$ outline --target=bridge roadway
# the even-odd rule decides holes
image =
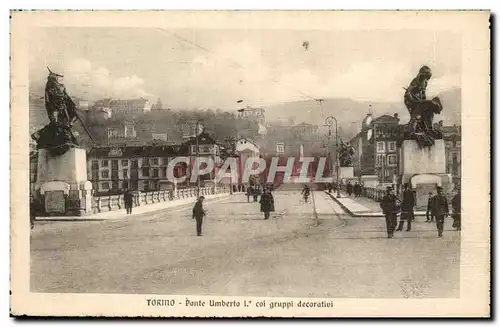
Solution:
[[[437,238],[435,227],[418,218],[411,232],[398,232],[394,239],[387,239],[384,220],[380,218],[353,218],[345,214],[337,204],[322,192],[314,192],[319,225],[317,225],[312,204],[301,203],[299,191],[275,192],[277,213],[269,220],[264,220],[257,203],[247,203],[247,198],[241,194],[206,203],[208,215],[205,219],[203,237],[196,237],[195,222],[191,218],[191,205],[127,219],[97,222],[44,222],[36,226],[31,235],[31,291],[36,292],[186,294],[267,296],[387,298],[459,297],[459,263],[460,233],[450,230],[451,222],[447,222],[444,238]]]

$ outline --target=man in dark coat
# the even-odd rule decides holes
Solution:
[[[254,190],[252,185],[250,185],[247,189],[246,196],[247,194],[247,202],[250,202],[250,196],[254,196],[253,195]]]
[[[195,204],[193,208],[193,213],[192,218],[197,220],[196,221],[196,226],[197,236],[202,236],[202,229],[203,217],[205,216],[205,212],[203,208],[203,203],[204,197],[200,196],[198,200]]]
[[[353,187],[350,181],[347,184],[346,189],[348,196],[352,196],[351,195],[353,192]]]
[[[397,231],[402,231],[406,219],[408,222],[407,231],[411,231],[411,226],[414,215],[415,198],[413,191],[409,187],[408,183],[404,183],[404,190],[402,196],[401,214],[400,221]]]
[[[308,198],[310,194],[310,189],[308,185],[306,184],[302,190],[301,195],[303,196],[305,203],[308,203]]]
[[[434,216],[436,220],[436,224],[438,231],[438,237],[442,237],[444,226],[444,220],[448,215],[449,212],[447,200],[443,193],[443,189],[439,186],[437,189],[437,195],[433,197],[432,205],[432,209],[431,211]]]
[[[270,212],[274,212],[275,211],[274,202],[274,198],[270,191],[267,188],[262,195],[260,199],[260,211],[264,213],[264,218],[265,220],[269,219],[270,215]]]
[[[434,216],[431,211],[432,211],[432,207],[433,193],[431,192],[429,192],[428,196],[428,200],[426,214],[426,222],[430,223],[434,221]]]
[[[452,199],[451,201],[452,207],[452,217],[454,221],[453,226],[456,230],[461,230],[461,193],[459,190]]]
[[[399,209],[398,204],[398,200],[393,191],[392,187],[387,187],[386,194],[381,201],[380,206],[385,216],[388,238],[393,238],[394,231],[396,227],[397,223],[397,216]]]
[[[127,214],[131,214],[132,213],[133,201],[134,196],[130,190],[126,189],[125,193],[124,194],[124,202]]]

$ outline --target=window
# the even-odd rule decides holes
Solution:
[[[138,160],[132,160],[131,165],[132,169],[137,169],[138,167]]]
[[[149,158],[143,158],[143,165],[149,165]]]
[[[106,182],[101,184],[102,188],[102,189],[106,190],[109,190],[109,184],[110,183]]]
[[[149,168],[142,168],[142,175],[145,177],[149,177],[150,173],[149,175]]]
[[[99,167],[98,160],[92,160],[92,169],[98,169]]]
[[[159,175],[158,174],[158,170],[159,169],[155,168],[153,170],[153,177],[158,177]]]
[[[107,160],[103,160],[102,159],[101,164],[103,167],[108,167],[109,165],[109,161]]]
[[[395,152],[396,150],[396,142],[392,141],[391,141],[388,143],[389,149],[390,152]]]
[[[396,165],[397,163],[397,159],[396,155],[389,155],[388,158],[388,165]]]
[[[384,155],[378,154],[376,157],[376,166],[381,166],[382,164],[382,156]]]
[[[381,141],[378,141],[377,144],[377,152],[385,152],[385,142]]]
[[[168,158],[163,158],[162,161],[162,165],[168,165]]]
[[[109,178],[109,171],[102,171],[101,173],[101,177],[104,178]]]
[[[122,184],[122,188],[124,189],[128,189],[129,187],[129,185],[128,181],[124,181]]]
[[[153,158],[152,161],[152,165],[158,165],[158,158]]]
[[[277,152],[280,153],[284,153],[285,151],[285,145],[282,143],[278,143],[277,146]]]
[[[129,170],[125,169],[123,171],[123,178],[128,178],[128,171]]]
[[[128,160],[121,160],[121,165],[125,167],[128,166]]]

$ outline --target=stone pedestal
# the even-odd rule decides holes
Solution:
[[[436,187],[439,186],[443,188],[444,194],[450,194],[452,187],[451,175],[446,174],[446,168],[445,145],[444,140],[436,140],[435,145],[430,148],[420,148],[415,140],[405,140],[402,145],[400,155],[400,161],[399,170],[402,184],[409,183],[411,187],[415,192],[416,196],[416,202],[417,210],[425,210],[427,206],[428,195],[431,191],[434,195],[437,193]]]
[[[92,213],[92,184],[87,179],[87,170],[86,153],[85,149],[77,148],[72,148],[61,156],[53,157],[44,149],[38,150],[37,176],[35,188],[43,198],[45,205],[45,211],[50,215],[57,215],[78,216]]]
[[[354,178],[354,167],[339,167],[339,174],[341,179],[350,179]]]
[[[416,141],[414,140],[404,140],[401,148],[400,167],[400,175],[407,176],[418,174],[442,174],[446,172],[446,168],[445,145],[444,140],[435,140],[435,145],[430,148],[426,148],[420,149]]]
[[[378,184],[378,176],[376,175],[362,175],[361,178],[361,182],[365,187],[372,188],[376,188]]]

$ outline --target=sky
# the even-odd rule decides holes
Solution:
[[[32,92],[39,93],[43,88],[47,74],[46,65],[56,72],[64,74],[64,82],[69,93],[93,101],[107,97],[124,99],[146,97],[154,103],[160,97],[165,107],[180,109],[185,108],[210,108],[233,109],[239,99],[248,105],[263,105],[316,98],[349,98],[355,100],[381,102],[401,102],[402,88],[407,86],[423,64],[429,65],[434,73],[428,87],[429,95],[461,85],[461,48],[459,35],[443,31],[395,30],[351,31],[331,30],[207,30],[165,30],[149,28],[40,28],[30,34],[30,85]],[[302,44],[308,42],[307,50]]]

